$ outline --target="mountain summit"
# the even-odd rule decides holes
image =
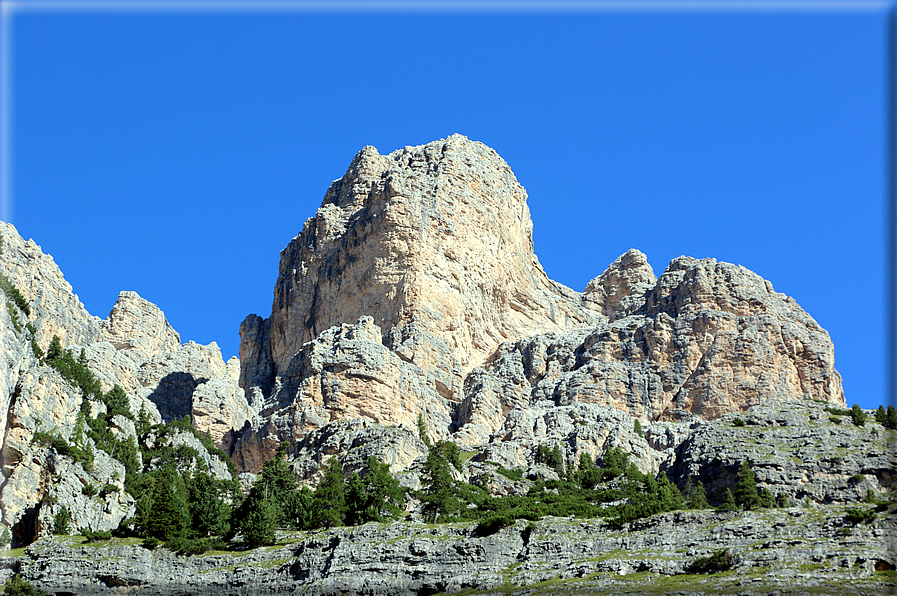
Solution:
[[[254,408],[261,413],[236,450],[247,449],[245,462],[263,462],[280,439],[296,439],[335,420],[361,417],[376,423],[414,427],[419,414],[424,414],[433,437],[454,437],[466,445],[495,441],[512,411],[587,403],[614,407],[644,421],[677,419],[694,415],[713,418],[772,400],[811,399],[845,403],[830,337],[794,300],[774,291],[772,284],[742,267],[707,259],[675,258],[658,280],[643,253],[629,249],[580,293],[549,279],[535,256],[527,196],[506,162],[491,148],[458,134],[423,145],[398,150],[384,156],[368,145],[356,155],[344,176],[332,183],[316,213],[282,252],[271,315],[266,319],[251,314],[241,325],[241,384]],[[257,453],[260,436],[267,437],[268,447]]]

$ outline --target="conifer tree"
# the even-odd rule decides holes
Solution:
[[[229,529],[228,523],[229,509],[222,499],[221,490],[216,481],[211,475],[198,470],[193,472],[188,484],[190,499],[189,507],[193,531],[201,537],[226,534]]]
[[[332,457],[326,466],[324,477],[314,492],[314,522],[316,526],[326,528],[344,525],[346,513],[345,481],[342,469],[342,465],[336,457]]]
[[[739,508],[736,504],[735,499],[730,489],[726,488],[725,496],[723,503],[719,509],[725,511],[737,510]]]
[[[850,413],[852,421],[855,426],[864,426],[867,419],[867,415],[858,404],[854,404],[851,409]]]
[[[757,506],[759,502],[759,497],[754,474],[747,461],[743,461],[736,476],[736,486],[733,494],[736,504],[743,509],[750,510]]]
[[[694,484],[693,488],[689,497],[688,506],[692,509],[706,509],[710,507],[707,499],[705,488],[703,484],[699,479]],[[692,481],[691,476],[688,481]]]
[[[190,518],[187,504],[186,491],[183,481],[171,465],[155,473],[151,490],[145,492],[141,500],[144,501],[141,511],[143,519],[139,520],[143,529],[146,534],[162,541],[166,541],[184,537],[190,525]]]
[[[461,504],[455,495],[453,478],[451,473],[449,461],[446,457],[444,451],[437,446],[430,445],[422,476],[423,492],[421,497],[424,502],[423,511],[433,524],[442,517],[449,516],[460,510]]]
[[[265,496],[263,487],[256,483],[251,490],[241,509],[242,516],[241,525],[244,543],[252,547],[271,545],[275,543],[276,533],[277,512],[269,500]]]
[[[559,444],[555,444],[549,454],[546,465],[554,470],[560,476],[564,476],[564,462],[562,453]]]
[[[397,516],[401,511],[406,491],[390,473],[388,464],[382,463],[374,456],[370,456],[367,462],[367,468],[363,478],[359,477],[357,473],[353,473],[348,480],[346,491],[346,499],[348,512],[347,521],[348,525],[356,525],[374,521],[380,522]]]

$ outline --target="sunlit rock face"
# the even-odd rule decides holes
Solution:
[[[709,259],[675,258],[658,280],[644,253],[629,249],[579,293],[550,280],[535,257],[525,192],[506,163],[491,149],[458,134],[446,139],[381,155],[372,146],[360,150],[343,177],[333,182],[317,212],[283,251],[270,318],[251,315],[241,324],[241,384],[257,416],[235,442],[235,456],[251,470],[272,455],[279,439],[297,440],[335,420],[358,418],[413,430],[421,413],[432,437],[451,437],[467,446],[499,441],[511,411],[586,403],[611,407],[647,422],[697,416],[711,418],[773,400],[814,399],[845,403],[829,336],[794,300],[774,291],[771,284],[745,268]]]

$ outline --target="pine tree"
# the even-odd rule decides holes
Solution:
[[[723,504],[718,508],[723,511],[729,511],[738,509],[733,495],[730,489],[726,487],[726,491]]]
[[[61,358],[63,353],[60,340],[58,336],[54,335],[51,340],[51,342],[47,350],[46,356],[45,360],[49,363]]]
[[[351,525],[356,525],[374,521],[380,522],[397,516],[401,513],[406,491],[390,473],[388,464],[382,463],[372,455],[367,462],[367,469],[363,479],[355,472],[349,479],[346,491],[346,499],[348,512],[347,523]]]
[[[68,535],[71,518],[67,507],[63,506],[60,510],[54,517],[54,522],[53,533],[57,535]]]
[[[893,429],[897,429],[897,409],[893,405],[889,405],[887,409],[884,426]]]
[[[208,474],[198,470],[193,472],[188,484],[188,489],[190,497],[189,507],[193,532],[200,537],[226,534],[229,529],[228,523],[229,509],[222,499],[221,490],[215,479]]]
[[[431,446],[428,451],[428,455],[424,466],[422,478],[423,490],[421,498],[424,503],[423,511],[433,524],[442,517],[449,516],[460,510],[461,504],[455,494],[449,462],[442,450],[435,446]]]
[[[106,418],[110,419],[116,415],[121,415],[132,420],[133,417],[130,411],[130,401],[122,388],[117,384],[105,395],[103,400],[107,408]]]
[[[777,505],[775,498],[769,489],[764,486],[760,491],[758,501],[758,506],[762,508],[775,508]]]
[[[601,482],[602,476],[602,471],[594,463],[590,454],[585,452],[580,455],[579,465],[575,476],[575,480],[579,486],[585,489],[593,489]]]
[[[700,480],[695,481],[695,482],[689,498],[688,506],[692,509],[706,509],[710,507],[707,499],[705,488],[703,484]],[[688,478],[691,482],[691,477]]]
[[[852,421],[855,426],[864,426],[867,419],[867,415],[858,404],[854,404],[851,409],[850,413]]]
[[[736,504],[743,509],[750,510],[757,506],[759,502],[759,497],[754,474],[747,461],[743,461],[736,476],[736,484],[734,492],[734,496]]]
[[[244,542],[251,547],[274,545],[276,538],[276,531],[277,511],[265,496],[263,487],[257,482],[250,491],[249,495],[241,508],[242,519],[240,521]]]
[[[564,462],[562,453],[559,444],[555,444],[549,454],[546,465],[554,470],[560,476],[564,476]]]
[[[145,500],[142,509],[143,518],[141,522],[144,532],[148,535],[163,541],[171,540],[184,537],[190,525],[190,518],[187,504],[186,489],[182,480],[172,465],[159,471],[154,474],[152,489],[144,493],[142,500]]]
[[[345,491],[345,481],[342,469],[342,465],[336,457],[332,457],[325,469],[324,477],[314,492],[314,522],[317,527],[328,527],[340,526],[344,524],[347,511]]]

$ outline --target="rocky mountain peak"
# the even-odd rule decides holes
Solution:
[[[423,332],[444,343],[463,373],[484,360],[501,342],[528,334],[569,329],[598,319],[598,314],[573,291],[549,279],[534,256],[531,221],[524,190],[505,161],[494,150],[459,134],[445,139],[380,155],[373,147],[365,147],[355,157],[345,175],[332,183],[316,213],[282,252],[271,317],[263,321],[252,316],[241,326],[242,385],[246,390],[267,393],[301,347],[330,326],[355,323],[361,316],[371,316],[383,333],[385,346],[397,349]]]
[[[156,354],[168,354],[180,348],[181,343],[179,334],[171,327],[160,308],[132,291],[122,291],[102,327],[104,338],[118,350],[134,348],[139,350],[149,357]]]

